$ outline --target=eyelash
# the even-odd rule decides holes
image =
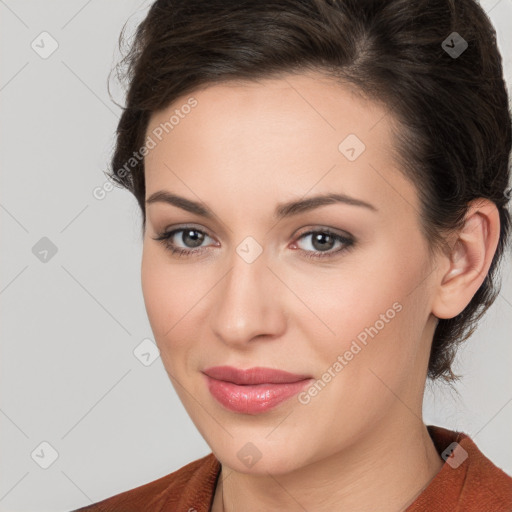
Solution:
[[[311,230],[300,235],[297,240],[299,240],[306,236],[319,233],[326,234],[332,237],[337,241],[344,243],[343,247],[335,251],[329,252],[323,252],[308,251],[299,249],[303,254],[304,257],[314,259],[331,258],[349,250],[353,248],[355,241],[351,238],[342,236],[328,229],[318,229],[316,230]],[[159,234],[159,236],[153,239],[162,242],[165,248],[170,251],[172,255],[176,254],[180,257],[183,255],[187,257],[203,252],[206,248],[204,247],[197,249],[186,249],[176,248],[174,244],[170,242],[170,239],[177,233],[189,230],[194,231],[209,236],[207,233],[192,226],[188,227],[186,226],[181,228]]]

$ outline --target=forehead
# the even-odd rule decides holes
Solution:
[[[189,196],[191,191],[205,197],[212,191],[228,196],[232,192],[247,205],[270,201],[271,195],[275,203],[312,192],[336,191],[361,197],[371,195],[385,197],[386,192],[396,193],[382,188],[394,165],[392,150],[391,114],[381,105],[364,98],[350,87],[321,75],[308,73],[261,80],[257,82],[235,81],[210,85],[178,98],[170,106],[152,115],[146,134],[150,137],[158,129],[162,136],[145,158],[147,196],[160,189],[171,189]],[[394,171],[395,179],[402,179]]]
[[[233,80],[217,84],[205,84],[191,93],[183,95],[176,99],[166,108],[152,114],[147,132],[168,122],[173,113],[180,114],[180,119],[175,118],[171,132],[190,136],[187,125],[200,123],[201,132],[196,135],[221,135],[217,128],[222,124],[223,133],[227,130],[226,121],[229,122],[231,130],[238,133],[244,129],[261,129],[263,122],[266,133],[283,136],[292,131],[304,133],[304,128],[308,126],[307,132],[318,131],[327,133],[337,131],[342,135],[343,130],[359,131],[361,136],[372,128],[389,114],[384,106],[365,98],[352,84],[337,82],[333,79],[317,73],[309,72],[302,74],[285,74],[278,77],[262,79],[257,81]],[[191,110],[187,104],[193,96],[197,104]],[[187,118],[191,117],[197,122],[182,123]]]

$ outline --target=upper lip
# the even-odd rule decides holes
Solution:
[[[241,385],[246,385],[268,383],[290,383],[312,378],[308,375],[294,374],[286,371],[263,367],[254,367],[246,369],[239,369],[229,366],[215,366],[203,370],[203,373],[212,378]]]

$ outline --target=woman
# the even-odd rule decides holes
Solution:
[[[146,308],[164,366],[183,404],[213,453],[160,479],[81,509],[109,511],[370,511],[512,511],[512,478],[486,458],[466,434],[423,423],[422,402],[426,379],[456,380],[451,368],[457,346],[466,340],[497,294],[496,276],[510,233],[508,161],[511,147],[511,117],[494,30],[482,8],[472,0],[369,1],[351,0],[297,0],[226,2],[156,1],[140,26],[126,61],[129,84],[126,107],[118,127],[112,178],[135,195],[143,216],[142,286]]]

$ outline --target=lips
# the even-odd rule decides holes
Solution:
[[[204,370],[207,386],[212,396],[225,408],[231,411],[244,414],[259,414],[275,407],[298,393],[313,381],[312,377],[269,368],[256,367],[243,370],[227,366],[218,366]]]
[[[296,382],[311,378],[310,375],[295,374],[281,370],[262,367],[255,367],[244,370],[235,368],[230,366],[215,366],[202,371],[208,376],[215,379],[240,385],[253,385],[269,383],[270,384],[280,384]]]

